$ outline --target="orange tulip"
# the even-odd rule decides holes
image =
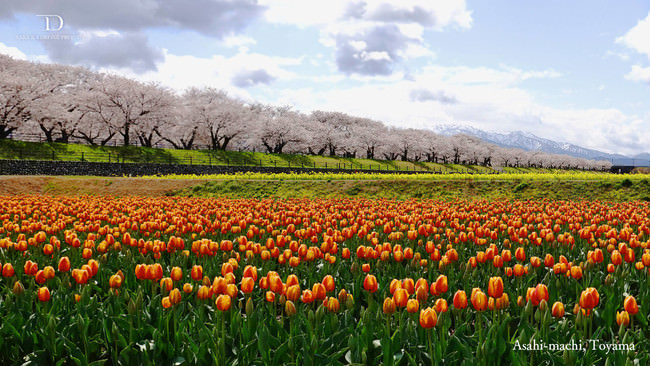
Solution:
[[[630,315],[634,315],[638,313],[639,310],[638,305],[634,296],[627,296],[624,301],[624,308]]]
[[[579,266],[572,266],[570,271],[571,275],[574,279],[579,280],[582,278],[582,268]]]
[[[177,288],[175,288],[170,291],[169,296],[170,300],[172,304],[177,304],[181,302],[182,296],[179,289]]]
[[[538,257],[534,256],[530,258],[530,262],[532,267],[537,268],[541,266],[541,259]]]
[[[335,287],[335,283],[334,278],[330,275],[326,275],[323,279],[322,283],[328,293],[334,291]]]
[[[513,268],[513,272],[514,276],[519,277],[523,276],[525,274],[525,270],[523,266],[522,265],[517,263],[518,264],[515,264]],[[518,248],[521,249],[523,248]]]
[[[562,318],[564,315],[565,309],[564,311],[564,306],[562,302],[557,301],[557,302],[554,303],[552,307],[552,316],[556,317],[557,318]]]
[[[301,300],[302,302],[307,304],[312,303],[315,299],[312,291],[308,289],[302,292]]]
[[[66,256],[62,257],[61,257],[58,263],[58,271],[61,272],[67,272],[70,270],[71,266],[71,264],[69,258]]]
[[[268,277],[269,285],[269,289],[274,292],[278,294],[282,294],[284,286],[283,282],[278,274],[275,274]]]
[[[435,301],[434,308],[436,312],[436,313],[440,314],[448,311],[448,305],[447,300],[442,298],[439,298]]]
[[[10,277],[14,276],[15,272],[15,271],[11,263],[5,263],[2,267],[2,276],[5,277]]]
[[[243,277],[241,281],[241,285],[240,286],[243,293],[248,294],[252,293],[253,289],[254,289],[255,283],[254,279],[251,277]]]
[[[267,291],[265,294],[265,300],[268,302],[275,302],[275,292],[271,291]]]
[[[465,309],[468,305],[468,301],[466,293],[462,290],[458,290],[455,294],[453,298],[453,302],[454,308],[461,309]]]
[[[415,290],[416,295],[416,299],[420,302],[424,303],[427,299],[429,294],[428,290],[428,286],[424,285],[425,286],[421,286],[417,287],[416,292]]]
[[[554,260],[553,256],[549,253],[547,254],[546,254],[544,262],[546,268],[552,268],[554,265]]]
[[[197,293],[197,298],[201,300],[205,300],[210,298],[211,296],[212,298],[212,294],[209,286],[203,285],[201,285]]]
[[[628,312],[626,311],[619,312],[617,311],[616,317],[616,321],[618,325],[628,326],[630,322],[630,316]]]
[[[201,281],[203,278],[203,269],[201,265],[194,265],[191,270],[191,278],[196,281]]]
[[[595,288],[591,287],[583,291],[581,294],[579,303],[582,308],[590,310],[594,308],[598,305],[599,301],[599,296],[598,292]]]
[[[232,298],[233,298],[237,297],[238,291],[237,286],[234,284],[228,284],[224,293]]]
[[[414,299],[409,299],[406,306],[407,310],[407,312],[412,313],[414,313],[418,311],[419,309],[419,304],[418,300]]]
[[[525,261],[526,255],[523,247],[520,247],[516,249],[515,253],[515,257],[518,261],[522,262]]]
[[[338,299],[334,297],[329,297],[327,300],[327,302],[326,307],[328,311],[333,312],[335,313],[339,311],[340,307],[340,304]]]
[[[39,270],[35,275],[35,279],[36,283],[41,284],[45,283],[47,279],[43,270]]]
[[[109,287],[114,288],[120,288],[122,284],[122,277],[116,274],[113,274],[109,279]]]
[[[500,298],[496,299],[496,307],[498,310],[505,309],[510,306],[509,297],[507,293],[503,293],[503,294]]]
[[[161,299],[162,306],[166,309],[171,307],[172,305],[171,300],[169,296],[166,296]]]
[[[543,284],[538,284],[535,288],[536,295],[538,302],[541,302],[541,300],[545,300],[547,303],[549,300],[549,294],[547,286]]]
[[[40,302],[46,302],[50,300],[50,292],[48,288],[46,287],[39,287],[37,291],[37,296]]]
[[[291,301],[296,301],[300,298],[301,294],[301,290],[299,285],[298,284],[294,284],[294,285],[289,286],[286,291],[286,298]]]
[[[487,295],[477,288],[475,288],[472,292],[471,299],[470,299],[472,304],[477,311],[483,311],[487,309],[488,301]]]
[[[170,290],[174,288],[172,279],[168,277],[166,277],[160,280],[160,288],[164,291],[169,292]]]
[[[299,284],[299,280],[297,276],[294,274],[290,274],[287,278],[285,285],[287,286],[287,288],[294,285]]]
[[[392,279],[389,286],[389,291],[391,295],[393,295],[397,289],[402,287],[402,282],[396,279]]]
[[[321,283],[315,283],[312,288],[312,291],[314,295],[315,300],[322,300],[326,298],[327,294],[326,295],[326,290],[323,284]]]
[[[215,301],[215,303],[217,307],[217,309],[223,312],[229,310],[231,306],[231,297],[228,295],[219,295]]]
[[[244,267],[243,276],[244,277],[249,277],[253,279],[253,281],[257,281],[258,276],[257,273],[257,268],[253,266],[249,265],[248,265]]]
[[[409,294],[409,295],[415,293],[415,288],[413,279],[409,278],[407,278],[402,281],[402,288],[406,289]]]
[[[173,267],[171,271],[170,276],[173,281],[181,281],[183,276],[182,269],[179,267]]]
[[[409,295],[407,290],[402,288],[398,288],[393,295],[393,300],[394,302],[397,307],[405,307],[407,304],[408,299]]]
[[[382,308],[383,312],[386,314],[390,314],[394,313],[396,309],[395,304],[392,298],[388,297],[386,298],[385,299]]]
[[[437,323],[437,315],[435,311],[435,310],[430,307],[427,308],[422,310],[421,310],[419,318],[420,325],[424,328],[427,329],[435,327]]]
[[[183,292],[187,293],[191,293],[193,290],[193,286],[189,283],[185,283],[183,286]]]
[[[447,292],[448,288],[448,281],[447,276],[443,275],[439,275],[435,282],[432,286],[432,290],[435,286],[435,294],[433,290],[432,293],[434,296],[442,294]]]
[[[368,274],[365,278],[363,284],[364,290],[368,291],[372,293],[376,292],[378,289],[378,285],[376,277],[374,275]]]
[[[504,286],[503,281],[501,277],[492,277],[489,279],[488,288],[488,295],[495,298],[500,298],[502,295],[504,291]]]

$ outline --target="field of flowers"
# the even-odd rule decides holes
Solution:
[[[365,364],[369,365],[470,364],[649,364],[650,264],[650,204],[646,202],[526,201],[466,201],[334,199],[251,199],[69,197],[29,196],[0,196],[0,264],[3,272],[0,293],[0,364],[157,364],[278,365]]]

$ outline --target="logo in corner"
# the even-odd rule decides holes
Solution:
[[[45,22],[45,30],[50,32],[54,32],[59,31],[63,29],[64,23],[63,17],[59,16],[61,15],[49,14],[51,15],[36,15],[36,16],[44,18]]]

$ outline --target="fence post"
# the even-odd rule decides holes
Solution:
[[[84,152],[81,152],[81,161],[84,161]]]
[[[192,165],[192,158],[190,155],[189,159],[190,161],[190,165]]]
[[[209,154],[209,164],[211,167],[211,157]]]

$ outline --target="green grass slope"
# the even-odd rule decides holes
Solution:
[[[239,180],[220,180],[212,181],[174,192],[173,195],[204,197],[222,197],[263,198],[267,197],[290,198],[306,197],[310,198],[361,197],[368,198],[421,199],[440,199],[444,200],[463,199],[525,199],[578,200],[633,201],[637,200],[650,201],[650,181],[644,179],[633,181],[628,184],[612,183],[608,181],[534,180],[527,181],[519,180],[458,180],[441,181],[409,180],[341,181],[265,181]]]

